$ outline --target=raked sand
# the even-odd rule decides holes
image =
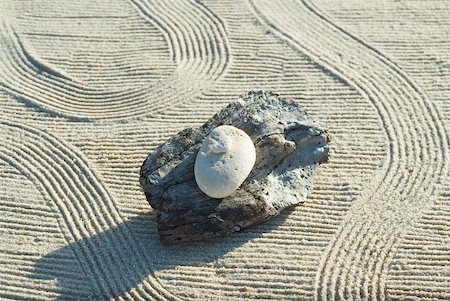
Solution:
[[[102,0],[96,1],[0,0],[0,300],[9,300],[315,300],[450,300],[450,179],[449,169],[450,95],[450,1],[382,1],[242,0],[204,1]],[[252,89],[267,89],[297,100],[303,107],[326,123],[332,136],[330,161],[318,169],[313,192],[307,201],[267,223],[223,239],[190,245],[160,246],[156,230],[154,215],[138,185],[138,169],[148,153],[182,128],[199,125],[232,100]]]

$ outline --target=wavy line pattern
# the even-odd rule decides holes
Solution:
[[[437,187],[432,184],[438,182],[445,177],[448,159],[446,154],[443,150],[448,143],[448,138],[436,109],[413,81],[381,53],[363,41],[334,24],[308,1],[282,1],[268,11],[268,6],[260,2],[252,4],[256,12],[274,31],[303,52],[309,55],[370,99],[380,115],[390,144],[390,151],[384,167],[384,171],[361,197],[360,201],[353,206],[342,223],[320,262],[316,284],[315,298],[322,300],[354,297],[364,299],[385,300],[385,287],[384,278],[396,247],[397,238],[402,235],[403,229],[397,225],[411,225],[432,202]],[[284,18],[271,18],[273,10]],[[404,114],[394,114],[400,110]]]
[[[130,232],[126,227],[122,227],[120,231],[116,231],[102,237],[106,241],[102,244],[109,247],[113,250],[113,254],[103,254],[104,250],[99,249],[93,242],[86,239],[94,236],[102,231],[116,227],[123,223],[111,197],[80,153],[55,137],[27,126],[6,121],[2,121],[0,125],[1,145],[0,159],[19,170],[23,174],[28,175],[50,199],[54,201],[58,214],[61,218],[60,224],[67,232],[66,237],[70,243],[87,241],[73,250],[94,289],[93,298],[119,297],[116,292],[123,292],[126,299],[158,299],[173,298],[170,293],[163,289],[157,280],[151,278],[152,273],[141,257],[143,253]],[[130,291],[136,284],[134,279],[127,275],[129,267],[117,268],[125,263],[131,265],[136,269],[143,269],[139,274],[151,276],[144,280],[142,287]],[[48,266],[49,270],[58,269],[58,266]],[[24,220],[23,225],[29,224],[29,220]],[[131,253],[134,262],[129,262]]]
[[[88,0],[66,1],[63,6],[48,0],[0,1],[0,220],[0,300],[91,300],[384,300],[449,300],[450,228],[448,222],[450,194],[448,136],[450,77],[447,68],[448,1],[365,2],[288,0],[226,1]],[[223,106],[250,89],[267,89],[292,98],[326,123],[332,136],[330,161],[319,169],[310,199],[276,219],[223,240],[204,243],[166,247],[159,244],[154,216],[138,185],[139,166],[149,152],[181,129],[201,124]]]
[[[121,118],[156,113],[168,106],[189,100],[213,83],[224,73],[228,63],[228,46],[224,26],[216,16],[201,4],[194,1],[179,2],[175,1],[132,1],[139,13],[160,29],[168,43],[170,54],[176,68],[171,75],[152,84],[129,88],[105,88],[80,83],[56,70],[41,63],[36,54],[15,29],[4,21],[0,25],[0,37],[3,41],[1,51],[5,54],[2,58],[1,67],[2,84],[8,91],[25,99],[39,107],[72,117],[97,119],[112,118]],[[103,74],[107,80],[109,75]],[[52,37],[45,33],[46,38]]]

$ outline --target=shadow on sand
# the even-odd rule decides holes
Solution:
[[[71,243],[44,256],[35,264],[32,278],[56,281],[58,289],[58,300],[103,300],[121,296],[132,290],[146,278],[154,277],[153,273],[165,269],[172,269],[178,266],[202,266],[213,263],[234,249],[255,238],[280,226],[292,210],[288,209],[279,216],[265,223],[227,237],[217,239],[206,242],[186,243],[178,245],[162,245],[159,241],[155,228],[155,213],[146,213],[130,219],[118,226],[110,229],[90,238]],[[133,233],[133,239],[129,233]],[[141,239],[137,243],[136,239]],[[158,284],[158,280],[153,280]]]

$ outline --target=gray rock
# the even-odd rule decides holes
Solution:
[[[293,100],[269,92],[260,91],[249,93],[220,111],[201,127],[185,129],[157,148],[143,163],[140,174],[140,183],[151,206],[158,211],[158,228],[161,242],[171,244],[188,241],[204,240],[226,235],[265,221],[279,214],[283,209],[305,201],[312,189],[312,180],[316,166],[327,160],[329,138],[326,130],[317,119],[309,115]],[[246,132],[254,143],[257,155],[256,162],[250,174],[237,191],[224,199],[214,199],[207,196],[198,188],[194,176],[194,162],[203,139],[215,128],[221,125],[232,125]]]

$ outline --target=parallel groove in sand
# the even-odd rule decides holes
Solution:
[[[315,25],[305,27],[305,31],[293,30],[282,20],[293,20],[287,17],[275,20],[265,19],[276,31],[293,43],[307,48],[313,57],[323,63],[332,62],[328,67],[341,77],[350,76],[350,82],[360,86],[361,90],[379,106],[382,118],[392,123],[393,129],[384,123],[390,141],[395,142],[391,146],[391,159],[385,175],[375,192],[384,198],[375,197],[375,202],[385,199],[385,214],[390,202],[387,196],[394,191],[393,197],[404,199],[402,206],[409,205],[412,210],[415,204],[414,199],[434,194],[436,187],[430,184],[437,182],[445,176],[447,162],[446,153],[442,152],[443,145],[447,145],[447,137],[436,110],[423,93],[419,91],[413,82],[408,78],[394,65],[376,50],[335,25],[308,2],[304,1],[299,6],[305,5],[304,15],[301,20]],[[362,226],[352,224],[357,218],[350,214],[344,227],[339,230],[336,240],[331,244],[318,272],[316,299],[337,298],[360,298],[385,299],[385,285],[379,278],[387,273],[387,268],[394,252],[395,234],[399,234],[394,225],[388,225],[383,229],[383,221],[379,219]],[[363,45],[362,51],[376,59],[372,61],[366,60],[366,64],[372,63],[372,69],[355,66],[351,72],[345,69],[352,65],[351,61],[338,65],[339,60],[332,60],[334,49],[327,49],[328,42],[338,36],[340,40],[333,41],[340,46],[340,52],[347,54],[350,59],[355,51],[346,53],[346,46],[350,49]],[[386,111],[393,102],[387,100],[392,97],[399,108],[404,109],[406,118],[397,119],[392,108],[390,113]],[[304,39],[297,33],[311,31],[317,39]],[[369,253],[371,244],[379,242],[383,236],[383,247],[378,246],[374,253]],[[315,41],[321,45],[320,58],[315,53]],[[420,170],[416,168],[428,160],[428,170]],[[290,12],[280,5],[281,15],[288,16]],[[428,191],[419,192],[415,189],[423,185]],[[391,76],[377,75],[377,68]],[[412,162],[411,167],[402,166],[402,161]],[[415,221],[415,216],[407,216],[409,224]],[[358,270],[351,270],[355,264],[364,266]],[[428,144],[434,145],[435,154],[430,151]],[[417,139],[417,131],[426,138]],[[359,286],[356,296],[350,293]],[[345,264],[337,267],[334,262],[342,262]],[[297,3],[290,3],[290,9]],[[390,95],[382,95],[390,90]],[[363,73],[370,69],[370,74]],[[322,35],[325,42],[321,44]],[[371,85],[372,80],[378,81]],[[407,209],[401,207],[396,210]],[[403,145],[403,141],[409,142]],[[412,180],[408,179],[412,174]]]
[[[0,125],[2,129],[2,140],[8,147],[1,145],[1,159],[11,164],[26,174],[30,174],[39,181],[44,192],[49,194],[56,204],[63,220],[63,225],[67,226],[70,233],[69,242],[73,243],[94,236],[102,231],[123,223],[120,218],[111,199],[101,183],[97,181],[94,173],[88,169],[85,160],[62,142],[40,131],[25,126],[4,121]],[[85,272],[91,275],[91,279],[96,281],[100,296],[113,296],[118,292],[127,292],[127,288],[130,284],[127,277],[123,275],[119,278],[117,272],[110,271],[109,268],[127,261],[120,258],[124,246],[128,246],[135,257],[137,267],[146,268],[139,254],[143,254],[133,241],[133,237],[129,231],[116,231],[106,238],[105,244],[113,246],[115,240],[117,245],[111,258],[112,262],[102,266],[98,264],[96,247],[88,240],[86,244],[74,249],[75,254],[86,261],[84,268]],[[148,298],[161,298],[161,296],[171,296],[156,282],[145,282],[144,291],[139,292]],[[17,140],[17,133],[23,138]],[[151,271],[142,273],[147,276]],[[84,224],[79,223],[84,220]],[[91,270],[92,274],[87,271]]]
[[[245,69],[249,68],[246,66],[251,66],[252,62],[254,64],[263,62],[264,58],[261,58],[261,60],[257,62],[258,61],[252,61],[248,60],[240,62],[239,63],[240,66],[243,66],[238,70],[241,70],[241,74],[247,74]],[[317,223],[311,223],[309,227],[304,229],[298,228],[294,228],[297,230],[302,230],[301,234],[303,231],[309,231],[312,229],[319,228],[324,224],[319,222]],[[213,96],[213,94],[208,94],[208,96],[206,96],[202,97],[204,104],[207,100],[212,99],[209,97],[218,97],[215,95],[219,95],[221,94],[216,94],[216,90]],[[221,82],[223,82],[227,81],[227,84],[231,85],[232,85],[232,78],[230,78],[224,77]],[[249,38],[246,43],[245,46],[250,48],[255,45],[254,44],[250,44],[250,42],[254,43]],[[280,91],[280,93],[283,93],[283,85],[277,85],[276,91]],[[258,43],[260,45],[264,42],[255,38],[255,43]],[[178,276],[172,274],[171,276],[170,274],[170,280],[173,281],[175,280],[172,280]],[[285,88],[287,92],[288,93],[292,93],[292,88]],[[264,294],[263,293],[259,294],[258,293],[258,298],[264,298]],[[251,82],[255,79],[249,78],[244,80],[246,81]],[[320,192],[321,187],[320,183],[318,184],[316,182],[317,187]],[[232,16],[237,13],[233,11],[234,12],[227,12]],[[231,87],[229,88],[228,85],[222,88],[224,89],[228,89],[228,87],[232,92]],[[228,27],[232,28],[233,24],[227,23]],[[229,74],[233,74],[231,67],[228,73]],[[248,18],[245,16],[240,16],[241,20],[242,19]],[[298,64],[298,56],[294,59],[296,60],[296,64]],[[233,43],[233,39],[231,37],[230,39],[230,43]],[[217,93],[221,93],[221,90],[217,89]],[[301,86],[299,86],[298,91],[302,90]],[[286,84],[286,86],[292,87],[291,86],[293,85]],[[263,241],[264,244],[268,243],[268,241]],[[264,67],[261,67],[260,70],[264,70]],[[241,35],[240,39],[244,40],[244,39]],[[320,98],[319,93],[316,97]],[[278,269],[281,268],[281,265],[276,267],[278,267]],[[237,64],[236,60],[234,60],[234,63]],[[254,66],[251,71],[255,70]],[[245,79],[245,75],[241,76]],[[180,108],[178,109],[182,110],[185,108]],[[245,53],[246,50],[241,50]],[[333,97],[334,100],[338,97]],[[181,271],[176,272],[181,274]],[[226,4],[224,4],[224,7],[226,7]],[[241,253],[243,257],[245,255]],[[218,290],[220,286],[217,286]],[[290,54],[286,54],[286,56],[288,55]],[[220,95],[218,98],[220,99]],[[305,206],[308,204],[304,204]],[[291,220],[292,216],[290,216]],[[301,237],[300,233],[299,237]],[[313,86],[312,89],[314,89]],[[309,99],[306,100],[309,101]],[[280,262],[277,263],[280,264]],[[303,206],[302,209],[303,211]],[[309,215],[308,218],[309,220]],[[331,235],[331,230],[330,233]]]
[[[398,242],[379,240],[380,224],[385,216],[372,212],[380,209],[374,200],[371,205],[360,204],[371,195],[362,191],[378,170],[379,193],[396,191],[399,199],[411,197],[407,202],[433,193],[432,188],[422,193],[415,188],[429,186],[434,177],[426,178],[432,167],[420,171],[415,166],[423,160],[441,168],[446,136],[435,136],[443,131],[439,120],[420,116],[435,111],[422,106],[427,101],[387,60],[363,46],[359,48],[368,58],[367,72],[350,57],[360,41],[354,40],[306,2],[253,3],[266,16],[285,16],[268,22],[252,15],[255,11],[245,2],[226,1],[179,2],[130,0],[130,8],[122,15],[117,1],[103,8],[88,1],[88,9],[80,16],[76,2],[49,10],[40,5],[24,14],[19,23],[2,24],[0,35],[6,46],[0,46],[0,80],[8,101],[0,103],[0,112],[15,122],[27,123],[59,137],[50,147],[40,135],[25,134],[30,143],[16,143],[14,151],[7,145],[0,152],[14,157],[8,159],[26,175],[31,161],[39,164],[29,178],[46,192],[53,185],[56,192],[49,198],[73,207],[64,212],[75,212],[78,217],[59,218],[60,223],[81,237],[94,236],[125,221],[121,216],[135,218],[127,231],[135,236],[136,252],[143,256],[138,265],[156,267],[155,279],[145,279],[117,300],[135,300],[175,298],[161,287],[187,299],[315,299],[347,299],[417,297],[446,299],[445,277],[436,272],[424,276],[421,270],[433,271],[448,259],[448,248],[442,243],[448,235],[448,196],[436,196],[433,204]],[[256,87],[270,89],[299,100],[310,112],[318,115],[331,127],[334,153],[329,163],[320,168],[313,195],[306,203],[275,221],[215,243],[203,245],[193,261],[183,261],[193,255],[191,248],[161,249],[155,242],[154,215],[140,216],[149,210],[137,184],[138,167],[147,153],[180,129],[200,124],[240,93]],[[54,210],[39,206],[29,207],[10,197],[0,209],[7,216],[0,220],[19,239],[31,239],[43,229],[56,240],[60,238],[59,230],[50,230]],[[18,284],[16,294],[0,293],[1,298],[20,299],[44,296],[37,285],[26,282],[30,264],[42,256],[40,252],[0,250],[0,262],[10,262],[0,273],[7,280],[2,290],[12,289],[10,283]],[[67,298],[74,298],[83,282],[70,269],[71,258],[65,254],[49,261],[39,275],[43,277],[58,269],[76,284],[46,293],[49,299],[61,293]],[[65,57],[64,47],[76,47],[81,37],[91,46],[111,42],[120,43],[124,36],[139,46],[127,61],[127,49],[107,51],[103,49],[75,57]],[[102,290],[119,294],[133,283],[120,283],[125,276],[109,276],[111,270],[103,260],[96,268]],[[99,194],[85,179],[73,184],[69,179],[83,174],[87,169],[95,169],[108,186],[114,200],[99,181],[92,183],[105,190]],[[85,23],[112,14],[99,25],[100,34],[94,30],[78,35],[76,27],[62,30],[78,19]],[[146,70],[139,65],[139,58],[148,51],[157,51],[160,56],[167,56],[159,66]],[[108,58],[106,69],[94,62],[89,76],[77,78],[93,59],[100,56]],[[125,250],[112,256],[108,266],[123,265],[129,252]],[[108,27],[122,19],[132,23],[124,31],[107,32]],[[90,159],[90,165],[72,165],[69,161],[81,153]],[[36,20],[47,22],[48,31],[26,28]],[[105,245],[120,245],[124,238],[107,236]],[[336,59],[329,47],[342,46],[343,60]],[[363,267],[339,266],[334,260],[349,260]],[[43,217],[40,230],[34,219],[26,220],[28,216],[41,213]],[[123,72],[140,72],[135,79],[121,78]],[[440,100],[445,115],[450,111],[443,94]],[[178,77],[171,75],[177,65],[186,72]],[[168,81],[168,85],[155,90],[155,80]],[[138,43],[147,39],[158,42],[155,47]],[[58,146],[61,140],[70,151],[61,153]],[[82,247],[93,253],[101,251],[98,246]],[[380,130],[382,123],[389,125],[386,137]],[[373,227],[352,224],[372,220]],[[191,79],[202,82],[200,87],[191,87]],[[4,177],[14,181],[15,174],[7,171]],[[336,69],[347,76],[337,76],[328,70]],[[75,221],[81,217],[89,221],[88,226]],[[40,63],[48,72],[36,74]],[[441,128],[437,130],[422,126],[428,123]],[[413,46],[406,56],[414,60]],[[141,86],[137,78],[152,81]],[[45,39],[58,42],[57,46],[41,41]],[[390,165],[382,165],[382,158],[389,158]],[[408,220],[416,219],[418,212],[412,212]],[[177,85],[177,91],[170,91],[170,84]],[[385,236],[396,231],[387,227]],[[323,274],[316,273],[319,261]],[[21,207],[15,213],[10,204]],[[405,112],[398,115],[396,105]],[[208,253],[220,255],[209,259]],[[14,265],[23,267],[15,273]],[[51,23],[54,17],[61,23]],[[14,128],[11,133],[23,132]],[[415,285],[416,291],[407,291]]]
[[[194,2],[180,4],[176,1],[170,1],[149,3],[137,0],[132,2],[145,17],[152,11],[150,22],[158,25],[160,30],[165,34],[171,55],[177,68],[170,77],[150,86],[139,87],[126,90],[111,91],[107,89],[98,90],[72,81],[55,70],[46,67],[47,73],[43,73],[38,76],[33,76],[37,71],[35,64],[40,64],[38,59],[29,51],[14,30],[2,21],[0,30],[1,36],[7,47],[4,51],[8,55],[6,61],[2,60],[4,81],[3,85],[14,94],[19,95],[44,108],[68,116],[88,118],[120,118],[158,112],[168,105],[175,105],[180,102],[188,95],[198,94],[198,88],[191,85],[191,81],[197,85],[201,82],[212,83],[224,73],[228,63],[228,48],[225,30],[220,20],[201,4]]]
[[[448,3],[443,2],[424,2],[420,3],[408,2],[407,10],[416,12],[412,14],[405,14],[400,21],[395,11],[396,3],[381,7],[377,4],[374,8],[375,12],[384,11],[383,17],[376,15],[376,20],[382,28],[391,24],[399,28],[400,35],[383,37],[380,32],[371,28],[364,21],[363,26],[355,27],[359,34],[363,34],[397,61],[407,73],[414,77],[440,107],[443,120],[447,125],[447,129],[450,124],[448,84],[450,78],[448,72],[448,50],[450,46],[449,40],[443,39],[447,30],[443,23],[447,18],[440,20],[441,16],[447,16],[450,12]],[[445,267],[450,264],[450,225],[444,221],[448,220],[448,205],[450,198],[448,181],[450,174],[447,174],[447,183],[443,186],[441,195],[436,196],[435,202],[407,232],[395,255],[387,278],[388,282],[405,283],[410,287],[409,291],[404,284],[402,289],[398,289],[398,285],[389,285],[387,291],[391,299],[412,298],[419,298],[424,300],[441,299],[446,300],[450,299],[450,292],[443,290],[433,292],[429,290],[426,294],[420,293],[416,294],[413,288],[424,285],[429,277],[437,277],[442,280],[438,284],[444,287],[449,287],[450,279]],[[401,30],[419,22],[423,24],[427,23],[427,27],[421,27],[414,36],[408,37]],[[353,21],[347,19],[336,11],[331,14],[343,24],[351,26]]]

